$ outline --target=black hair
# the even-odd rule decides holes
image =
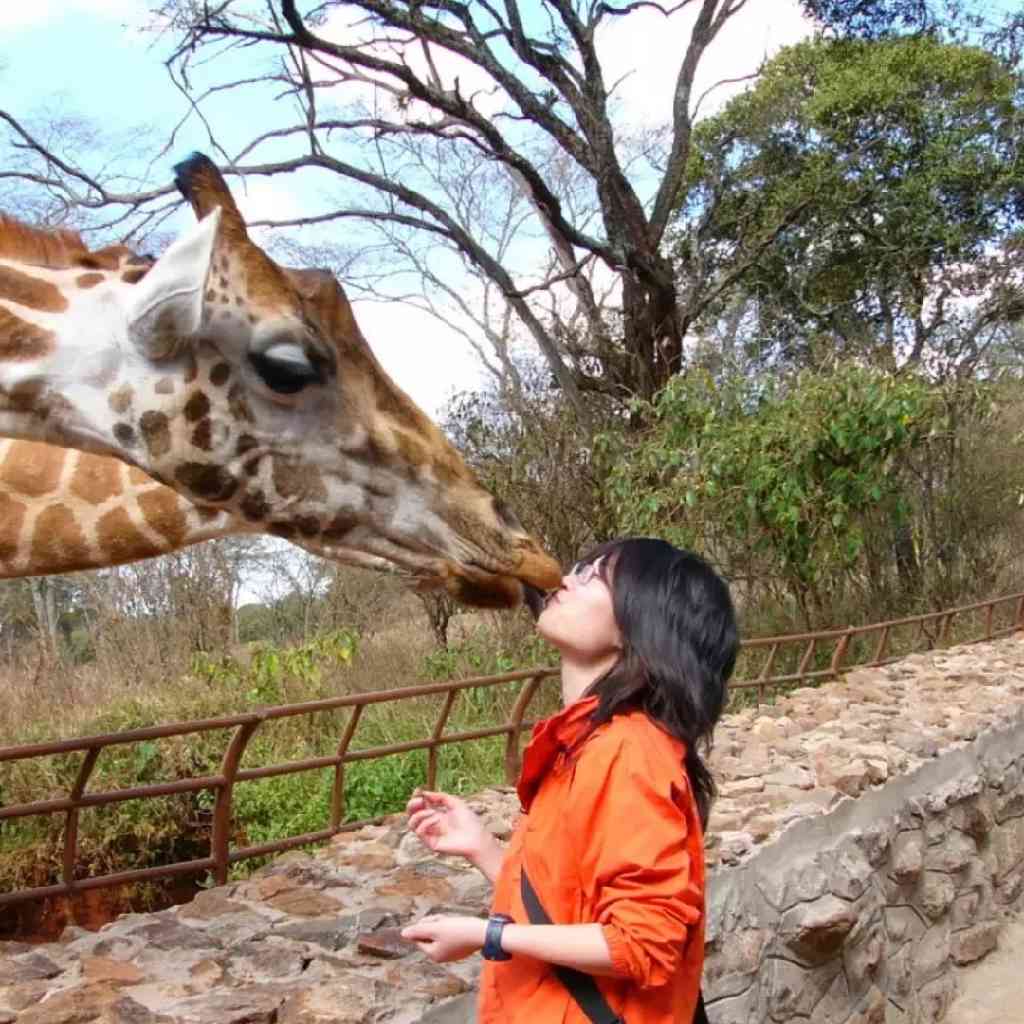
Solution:
[[[704,827],[717,788],[700,751],[710,749],[713,731],[725,705],[727,682],[734,668],[739,646],[739,633],[733,604],[726,583],[702,557],[656,538],[627,538],[605,543],[589,552],[579,564],[597,563],[597,572],[611,589],[614,616],[624,642],[621,657],[611,669],[588,687],[586,694],[599,697],[590,722],[592,729],[621,713],[640,709],[685,745],[684,763]]]

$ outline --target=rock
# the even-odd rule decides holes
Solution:
[[[841,947],[846,937],[857,923],[859,915],[850,904],[828,894],[806,904],[800,904],[785,913],[781,919],[780,932],[783,942],[803,960],[812,963],[821,963],[831,958]]]
[[[343,904],[331,897],[317,891],[303,887],[286,890],[276,895],[268,901],[272,907],[288,915],[302,917],[318,917],[330,914],[334,914],[343,909]]]
[[[409,955],[416,950],[416,946],[407,940],[402,938],[400,929],[392,928],[383,928],[375,931],[359,935],[357,941],[357,948],[361,953],[386,959],[398,959]]]
[[[352,976],[321,984],[293,995],[284,1002],[275,1020],[277,1024],[368,1024],[376,1019],[375,1009],[382,994],[380,984],[366,977]]]
[[[997,948],[1000,927],[998,922],[991,921],[954,933],[951,942],[951,954],[954,961],[961,966],[980,960],[990,952]]]
[[[102,982],[106,981],[116,985],[131,985],[142,981],[144,977],[143,972],[133,964],[104,957],[88,956],[81,959],[81,969],[83,978],[91,982]]]

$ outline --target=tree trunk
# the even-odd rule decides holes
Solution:
[[[629,355],[630,379],[620,382],[630,394],[649,400],[682,368],[683,341],[681,319],[679,315],[675,282],[670,271],[659,275],[656,281],[647,274],[642,281],[637,273],[623,274],[623,344]]]

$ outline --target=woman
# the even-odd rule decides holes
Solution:
[[[454,960],[484,950],[478,1019],[483,1024],[613,1021],[617,1015],[632,1024],[677,1024],[695,1019],[703,960],[704,888],[703,832],[715,786],[698,748],[708,743],[721,712],[738,648],[736,620],[727,586],[700,557],[655,539],[625,539],[600,546],[563,578],[562,588],[549,598],[537,622],[538,631],[561,652],[562,711],[538,724],[525,751],[518,789],[524,813],[507,849],[503,849],[462,800],[440,793],[417,794],[408,804],[410,828],[434,852],[464,855],[495,883],[491,919],[432,915],[403,930],[434,961]],[[554,924],[542,924],[533,897]]]

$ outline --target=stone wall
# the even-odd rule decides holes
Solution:
[[[852,672],[842,681],[796,692],[769,708],[730,716],[720,729],[713,763],[722,787],[709,834],[710,898],[705,988],[712,1024],[806,1021],[833,1024],[923,1023],[940,1020],[957,986],[957,975],[995,947],[1002,919],[1024,901],[1024,644],[1014,639],[912,657],[884,669]],[[454,1024],[471,1021],[479,959],[435,966],[398,938],[400,925],[426,912],[485,913],[490,891],[483,877],[459,861],[428,855],[399,818],[343,836],[311,854],[288,854],[246,881],[206,891],[186,906],[150,915],[127,915],[95,934],[70,927],[58,943],[34,947],[0,943],[0,1024],[369,1024],[375,1022]],[[513,791],[500,787],[473,801],[497,835],[508,833],[519,810]]]

